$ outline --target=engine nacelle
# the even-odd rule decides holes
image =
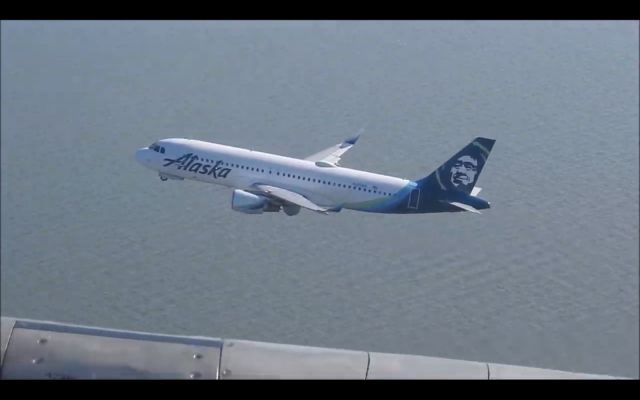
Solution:
[[[253,194],[242,190],[237,189],[233,191],[232,202],[231,206],[233,210],[249,214],[260,214],[264,212],[264,208],[269,205],[269,200],[265,197]]]
[[[292,216],[297,215],[300,211],[301,207],[297,205],[289,204],[287,204],[282,207],[284,211],[288,216]]]

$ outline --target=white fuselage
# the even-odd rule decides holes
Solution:
[[[366,209],[364,205],[383,201],[392,197],[402,189],[413,183],[409,180],[341,167],[321,167],[310,161],[190,139],[164,139],[155,143],[163,148],[164,154],[147,148],[138,149],[135,159],[149,168],[158,171],[160,175],[172,178],[181,178],[222,185],[236,189],[251,190],[253,185],[258,184],[270,185],[299,193],[320,206],[334,208]],[[189,154],[198,158],[182,165],[175,161]]]

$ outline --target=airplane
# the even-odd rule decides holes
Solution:
[[[451,212],[470,212],[480,214],[480,210],[491,208],[489,202],[477,196],[481,189],[475,185],[496,140],[482,137],[475,138],[466,146],[429,175],[417,180],[410,180],[342,167],[339,163],[346,152],[354,146],[361,135],[357,135],[303,159],[289,157],[193,139],[183,138],[170,138],[159,140],[135,152],[135,159],[142,165],[158,172],[161,180],[190,180],[221,185],[232,188],[231,209],[245,214],[258,214],[283,211],[287,216],[297,215],[302,208],[323,214],[335,213],[344,209],[376,213],[409,214]]]

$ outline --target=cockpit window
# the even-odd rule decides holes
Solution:
[[[165,152],[165,151],[164,147],[160,147],[160,151],[163,155]]]
[[[148,148],[156,152],[159,152],[164,153],[164,149],[165,148],[161,147],[155,143],[152,143]]]

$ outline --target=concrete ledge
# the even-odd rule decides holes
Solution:
[[[150,333],[108,329],[52,322],[1,317],[1,379],[351,379],[355,380],[376,379],[626,379],[610,376],[578,373],[508,365],[410,355],[379,353],[218,338],[154,334]]]

